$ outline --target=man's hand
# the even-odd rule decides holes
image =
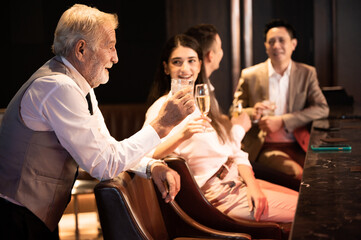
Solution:
[[[193,96],[191,87],[187,87],[179,91],[172,96],[168,101],[164,103],[161,109],[157,118],[150,123],[150,124],[155,130],[158,134],[160,138],[164,137],[171,131],[173,127],[177,125],[187,116],[192,113],[195,109],[195,104]]]
[[[276,107],[275,103],[268,100],[264,100],[264,101],[256,103],[253,108],[252,118],[254,121],[258,121],[263,116],[273,116],[275,111]]]
[[[257,102],[254,106],[253,108],[252,117],[253,120],[259,120],[261,118],[263,110],[267,109],[267,105],[266,107],[262,102]]]
[[[151,173],[153,180],[158,188],[162,195],[162,198],[166,200],[164,201],[167,203],[174,200],[175,196],[179,192],[180,188],[180,177],[177,172],[176,172],[165,165],[161,163],[153,163],[151,167]]]
[[[258,124],[260,129],[268,133],[272,133],[277,131],[283,127],[284,125],[283,121],[281,116],[264,116],[266,117],[262,117]]]

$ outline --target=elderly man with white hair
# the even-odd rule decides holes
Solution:
[[[6,239],[59,239],[57,225],[70,198],[72,188],[79,166],[100,180],[113,178],[123,171],[132,170],[139,174],[153,178],[166,202],[173,200],[180,187],[179,175],[160,161],[144,157],[148,152],[160,143],[160,139],[168,134],[174,126],[181,122],[187,115],[193,112],[195,107],[190,88],[180,91],[164,104],[158,117],[148,126],[126,140],[118,141],[111,137],[98,106],[93,89],[109,80],[109,69],[118,62],[115,30],[118,25],[117,15],[102,12],[95,8],[76,4],[63,13],[55,31],[53,49],[55,56],[38,69],[24,84],[10,102],[5,113],[0,130],[0,228],[2,236]],[[165,181],[169,187],[169,194],[164,185]]]

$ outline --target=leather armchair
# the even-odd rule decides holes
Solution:
[[[177,232],[167,228],[161,213],[157,199],[156,192],[154,188],[151,180],[144,179],[131,173],[124,172],[116,178],[112,180],[103,181],[97,184],[94,190],[98,209],[100,222],[102,227],[103,235],[105,240],[111,240],[130,239],[134,240],[155,239],[171,239],[179,237],[182,239],[251,239],[250,235],[237,233],[229,233],[212,229],[204,226],[196,222],[180,210],[178,213],[182,216],[184,228],[179,228]],[[172,207],[177,208],[177,204],[172,202]]]
[[[283,223],[281,224],[273,222],[259,222],[248,220],[244,220],[234,219],[224,214],[207,201],[194,179],[185,160],[178,156],[171,155],[164,159],[170,168],[175,169],[181,177],[181,189],[175,199],[181,209],[196,221],[208,227],[223,231],[234,232],[240,232],[250,234],[253,239],[288,239],[288,238],[292,223]]]

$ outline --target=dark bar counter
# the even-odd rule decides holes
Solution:
[[[345,239],[350,240],[357,239],[361,239],[361,120],[360,115],[347,115],[338,112],[332,115],[330,119],[314,121],[312,125],[310,143],[305,162],[303,177],[300,188],[300,193],[294,222],[290,236],[290,239],[295,240],[305,239],[309,240],[316,239]],[[334,151],[322,152],[310,150],[310,146],[324,143],[332,140],[337,143],[349,144],[353,149],[350,151]],[[322,130],[316,128],[327,128]]]

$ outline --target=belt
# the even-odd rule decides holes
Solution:
[[[212,177],[216,176],[217,177],[222,180],[225,178],[229,171],[229,169],[233,163],[235,161],[231,158],[228,158],[228,159],[220,168]]]

